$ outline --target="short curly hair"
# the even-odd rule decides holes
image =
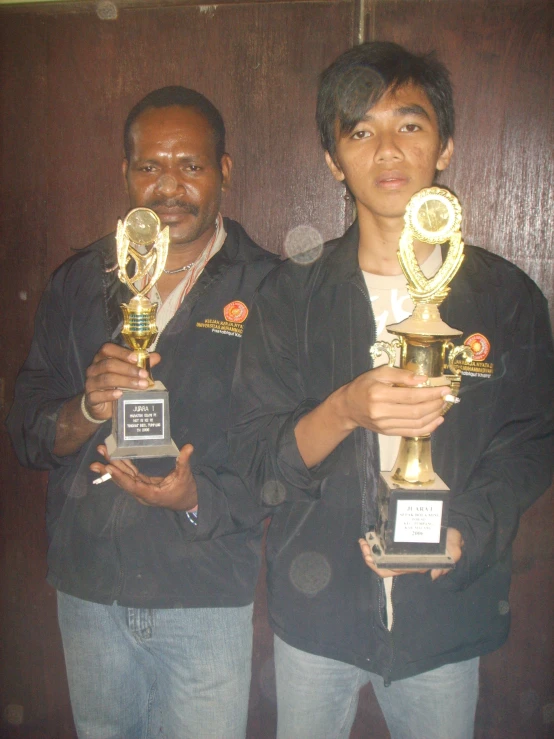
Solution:
[[[139,101],[130,111],[125,122],[123,135],[125,156],[128,161],[132,153],[132,145],[131,130],[132,126],[141,113],[150,108],[165,108],[175,106],[194,109],[203,115],[213,132],[217,161],[221,163],[221,159],[225,152],[225,141],[226,133],[223,119],[217,108],[202,94],[194,90],[180,86],[168,86],[152,91]]]

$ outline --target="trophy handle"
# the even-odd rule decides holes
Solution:
[[[452,374],[459,377],[461,373],[461,369],[457,367],[455,363],[458,361],[462,361],[465,363],[469,363],[473,361],[473,352],[471,348],[465,345],[454,346],[452,342],[448,342],[445,349],[449,350],[448,361],[447,365]]]
[[[378,341],[370,347],[369,353],[374,360],[384,353],[388,354],[388,366],[393,367],[395,366],[396,354],[397,349],[401,348],[402,344],[401,339],[395,338],[390,342]]]
[[[445,349],[449,352],[448,356],[447,367],[453,374],[447,378],[450,380],[451,393],[454,397],[458,396],[461,383],[461,369],[454,364],[458,361],[471,362],[473,359],[473,352],[470,347],[465,345],[455,346],[451,341],[445,345]],[[446,402],[442,414],[443,416],[455,404],[451,402]]]

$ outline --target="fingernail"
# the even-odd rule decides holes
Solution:
[[[445,401],[451,403],[455,404],[460,403],[460,398],[452,395],[451,394],[447,394],[443,396],[443,397]]]

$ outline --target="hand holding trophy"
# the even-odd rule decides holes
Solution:
[[[460,228],[461,208],[457,199],[448,190],[432,187],[417,192],[408,203],[405,215],[405,226],[400,239],[398,257],[408,284],[408,292],[415,305],[412,315],[400,323],[387,326],[387,330],[399,337],[390,342],[376,342],[369,351],[374,358],[386,351],[390,366],[394,366],[397,350],[400,350],[400,367],[428,377],[425,386],[450,385],[452,395],[457,397],[461,379],[460,371],[456,366],[456,361],[472,362],[473,353],[468,346],[454,346],[451,339],[463,333],[442,321],[438,308],[449,292],[449,284],[456,274],[464,258]],[[411,569],[450,568],[455,565],[445,548],[448,523],[449,489],[433,470],[431,455],[431,436],[401,438],[399,453],[391,471],[382,471],[378,495],[378,518],[376,528],[366,534],[376,566],[389,569]],[[441,268],[428,280],[419,267],[413,248],[414,239],[431,244],[449,243],[449,249]],[[445,412],[452,406],[451,402],[445,406]]]
[[[149,372],[149,388],[145,390],[124,390],[121,397],[116,401],[112,418],[112,433],[105,441],[110,458],[178,457],[178,450],[170,436],[168,391],[160,381],[155,382],[151,376],[148,350],[158,333],[156,322],[157,304],[153,304],[147,296],[162,274],[166,262],[169,246],[169,228],[161,229],[161,223],[156,213],[148,208],[136,208],[130,211],[123,222],[119,221],[116,234],[117,256],[119,269],[118,277],[135,294],[128,304],[122,304],[123,320],[122,333],[127,343],[137,354],[137,365]],[[131,261],[135,263],[130,276],[128,268]]]

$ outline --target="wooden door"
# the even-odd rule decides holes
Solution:
[[[103,21],[101,6],[86,2],[43,9],[3,10],[0,19],[1,69],[0,87],[1,163],[0,297],[3,353],[0,391],[9,405],[15,376],[28,351],[34,312],[49,272],[72,252],[111,230],[127,206],[120,173],[122,124],[129,107],[149,90],[166,84],[184,84],[202,91],[220,107],[229,129],[228,148],[235,161],[233,188],[223,204],[224,213],[240,220],[255,239],[279,252],[290,229],[309,223],[326,238],[341,234],[348,219],[342,192],[324,166],[313,122],[317,74],[355,40],[357,18],[362,18],[364,37],[395,40],[417,50],[436,48],[453,71],[458,117],[455,159],[444,181],[457,190],[465,210],[465,240],[483,245],[519,263],[553,297],[552,220],[547,216],[552,183],[553,116],[552,14],[549,3],[538,0],[399,0],[231,3],[209,6],[167,1],[152,9],[145,3],[113,3],[118,18]],[[0,579],[0,736],[66,739],[74,736],[52,591],[45,583],[44,475],[19,468],[3,429],[0,433],[0,540],[3,546]],[[516,544],[512,634],[507,646],[483,660],[477,734],[481,739],[547,737],[552,729],[552,495],[525,514]],[[271,640],[265,617],[264,586],[261,582],[256,605],[254,663],[249,722],[249,739],[274,737],[275,713]],[[385,739],[388,735],[373,697],[364,690],[352,736]]]

